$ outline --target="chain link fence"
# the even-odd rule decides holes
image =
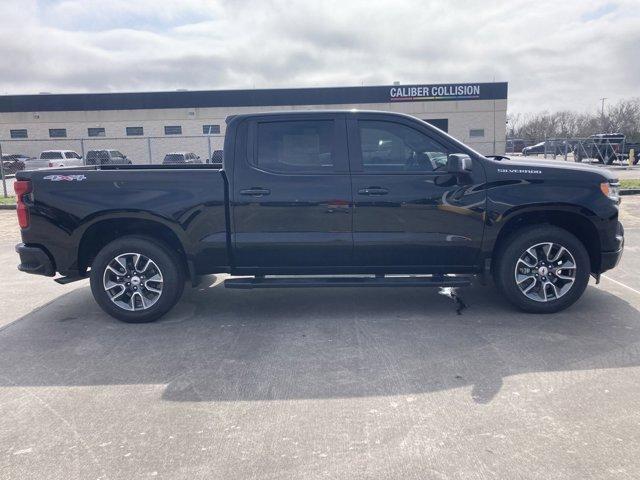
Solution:
[[[630,142],[622,134],[602,134],[584,138],[548,138],[539,140],[507,139],[505,151],[506,155],[539,156],[547,158],[569,161],[590,163],[595,162],[610,165],[620,164],[629,165],[637,165],[640,158],[640,142]]]
[[[224,139],[222,134],[193,136],[133,137],[106,138],[102,137],[83,138],[15,139],[0,141],[0,153],[2,157],[0,164],[0,173],[2,177],[3,193],[5,197],[13,193],[7,186],[7,180],[19,170],[48,168],[62,166],[131,164],[135,165],[173,163],[208,163],[221,164]]]

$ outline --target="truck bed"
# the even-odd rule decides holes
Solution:
[[[18,172],[16,180],[31,180],[32,192],[28,197],[31,225],[23,231],[23,240],[25,244],[46,245],[48,253],[55,262],[56,270],[65,275],[82,275],[92,259],[83,253],[90,243],[103,242],[105,238],[124,234],[135,225],[137,229],[147,221],[151,234],[158,235],[151,225],[161,225],[164,230],[162,234],[177,240],[187,255],[190,273],[194,275],[218,265],[229,265],[226,222],[227,184],[224,172],[215,165],[123,165],[75,167]]]

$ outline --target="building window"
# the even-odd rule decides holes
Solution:
[[[182,127],[180,126],[165,126],[164,129],[164,134],[167,135],[181,135],[182,133]]]
[[[49,129],[49,137],[52,138],[66,138],[67,136],[67,130],[63,128],[56,128],[52,129]]]
[[[219,134],[220,134],[220,125],[218,124],[213,124],[211,125],[204,125],[202,126],[203,132],[204,135]]]
[[[470,129],[469,134],[470,137],[484,137],[485,135],[484,129]]]
[[[10,130],[10,137],[13,139],[19,139],[28,138],[28,134],[27,129],[14,129]]]
[[[448,132],[448,119],[424,119],[424,121],[441,130],[445,132]]]
[[[144,134],[143,127],[126,127],[126,135],[129,136],[141,136]]]
[[[91,137],[105,137],[105,128],[97,127],[99,128],[88,128],[88,136]]]

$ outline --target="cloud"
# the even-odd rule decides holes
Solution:
[[[510,111],[529,111],[567,109],[595,109],[601,96],[612,100],[640,95],[640,62],[636,61],[640,44],[640,15],[633,0],[604,4],[585,0],[485,2],[457,0],[424,1],[418,0],[321,1],[241,0],[230,2],[203,0],[158,0],[46,1],[5,0],[0,3],[0,56],[6,65],[0,78],[0,93],[119,91],[322,86],[427,82],[509,81]]]

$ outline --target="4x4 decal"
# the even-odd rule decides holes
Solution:
[[[86,176],[81,174],[77,175],[64,175],[56,174],[54,175],[50,175],[43,177],[45,180],[49,180],[53,182],[64,181],[81,181],[86,180]]]

